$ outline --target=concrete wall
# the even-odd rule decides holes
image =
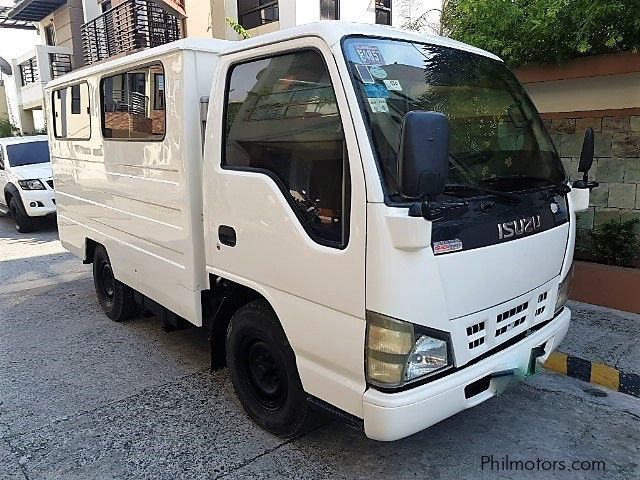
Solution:
[[[83,10],[84,24],[94,19],[102,14],[102,11],[100,6],[100,2],[97,0],[84,0],[83,5]],[[116,2],[112,2],[112,6],[113,4]]]
[[[279,0],[279,21],[249,30],[250,35],[254,36],[282,29],[313,22],[320,21],[320,0]],[[213,1],[212,12],[212,29],[214,38],[238,39],[237,34],[225,24],[224,17],[238,19],[237,0]],[[340,0],[340,20],[363,23],[375,23],[375,0]],[[392,5],[392,25],[399,26],[402,22],[400,5],[398,0],[393,0]],[[187,12],[191,8],[188,3]]]
[[[187,16],[186,21],[186,34],[190,37],[195,37],[210,38],[213,36],[212,23],[212,13],[214,0],[187,0],[186,7],[186,12]]]
[[[598,76],[585,78],[560,80],[527,84],[527,89],[540,112],[565,112],[603,110],[615,110],[629,108],[640,108],[640,72],[614,75]]]
[[[81,26],[85,23],[85,19],[82,0],[68,0],[65,6],[61,7],[51,15],[43,19],[38,25],[38,29],[42,38],[44,38],[44,27],[53,23],[55,34],[56,46],[67,47],[72,51],[72,60],[73,68],[78,68],[84,65],[84,61],[82,41]],[[88,3],[93,0],[88,0]]]
[[[588,231],[610,220],[640,219],[640,54],[626,53],[586,58],[573,61],[563,66],[527,67],[516,72],[540,112],[561,156],[564,165],[572,180],[580,178],[577,170],[585,129],[591,127],[595,132],[595,161],[589,178],[600,182],[600,186],[592,191],[590,208],[578,217],[579,245],[585,247],[588,240]],[[636,232],[640,236],[640,224],[636,224]]]
[[[4,80],[0,79],[0,120],[9,120],[9,113],[6,92],[4,82]]]

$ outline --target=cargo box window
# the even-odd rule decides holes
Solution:
[[[161,141],[165,134],[165,91],[164,72],[161,64],[155,64],[103,78],[101,82],[102,124],[103,137],[107,139]]]
[[[83,82],[60,89],[54,91],[52,95],[52,110],[54,130],[55,137],[60,139],[79,140],[85,140],[90,138],[90,105],[89,88],[87,82]]]
[[[340,248],[346,246],[348,231],[349,177],[343,128],[329,73],[321,55],[312,49],[241,64],[232,68],[227,89],[224,167],[258,172],[270,176],[276,183],[311,237],[319,243]]]

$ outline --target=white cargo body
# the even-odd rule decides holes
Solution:
[[[247,413],[269,432],[288,437],[302,428],[310,404],[325,408],[364,430],[374,440],[397,440],[500,393],[512,379],[531,375],[565,336],[571,315],[566,307],[575,239],[575,212],[587,209],[592,182],[586,177],[593,157],[593,132],[586,132],[581,169],[585,178],[570,185],[555,149],[529,98],[502,61],[489,53],[445,38],[424,36],[381,26],[320,22],[237,42],[187,39],[71,72],[47,85],[47,115],[58,206],[60,238],[65,247],[93,266],[97,295],[106,314],[117,322],[136,315],[142,305],[176,328],[187,322],[209,330],[213,369],[228,365],[235,389]]]
[[[205,266],[202,201],[202,143],[200,113],[200,98],[209,95],[218,52],[227,43],[187,39],[109,62],[80,70],[66,76],[64,83],[76,83],[74,79],[81,78],[89,87],[91,107],[90,138],[85,140],[54,138],[50,148],[54,159],[59,203],[58,224],[63,247],[85,259],[88,237],[107,247],[116,278],[151,298],[159,299],[164,306],[198,326],[202,325],[201,292],[207,283]],[[102,138],[100,121],[92,120],[100,104],[100,79],[104,76],[130,71],[132,67],[153,65],[159,62],[163,65],[166,85],[166,122],[170,125],[162,139],[150,142],[134,138],[127,141]]]

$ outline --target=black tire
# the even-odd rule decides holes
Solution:
[[[24,212],[22,207],[16,199],[12,197],[9,203],[10,212],[15,222],[16,226],[16,230],[21,233],[31,233],[34,229],[34,221]]]
[[[259,300],[243,306],[233,315],[227,332],[226,345],[226,356],[232,382],[237,395],[245,410],[256,423],[266,430],[280,437],[287,438],[293,436],[301,430],[306,423],[307,413],[307,397],[303,389],[298,373],[294,354],[288,342],[275,313],[266,302]]]
[[[93,271],[94,285],[99,302],[105,313],[110,319],[116,322],[120,322],[132,318],[137,312],[138,308],[134,298],[134,290],[116,279],[115,279],[106,250],[103,246],[97,246],[94,253],[93,262]]]

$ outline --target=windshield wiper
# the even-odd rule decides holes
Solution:
[[[548,179],[543,177],[539,177],[523,175],[513,175],[511,176],[498,176],[480,180],[479,183],[494,183],[516,181],[523,182],[543,182],[547,184],[541,188],[552,188],[561,195],[563,195],[571,191],[571,189],[567,184],[553,182]],[[532,185],[531,188],[535,188]]]
[[[519,196],[511,193],[499,191],[480,186],[481,185],[465,184],[447,184],[445,187],[444,193],[450,194],[459,191],[477,191],[489,194],[518,204],[521,200]]]

